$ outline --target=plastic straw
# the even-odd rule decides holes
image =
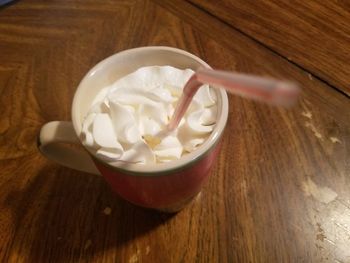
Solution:
[[[244,74],[202,68],[198,70],[191,77],[185,85],[183,92],[175,109],[174,114],[167,127],[168,132],[176,129],[198,89],[204,84],[209,84],[216,88],[223,88],[233,94],[267,103],[272,105],[281,106],[290,106],[296,102],[299,92],[299,88],[295,83],[267,78]]]

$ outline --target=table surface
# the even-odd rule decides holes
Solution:
[[[288,1],[205,1],[121,0],[39,1],[15,1],[0,10],[0,262],[286,262],[350,262],[350,157],[349,48],[349,4],[345,1],[307,1],[311,4],[290,5]],[[101,177],[75,171],[50,162],[40,155],[36,146],[36,139],[42,125],[53,120],[69,120],[71,100],[79,81],[90,68],[105,57],[122,50],[145,45],[166,45],[184,49],[199,56],[216,68],[296,80],[302,85],[303,91],[298,105],[288,110],[274,108],[230,95],[230,115],[227,128],[223,138],[223,148],[208,182],[197,199],[176,215],[161,214],[135,207],[117,197]]]
[[[212,0],[203,1],[199,0],[189,0],[194,4],[228,24],[238,31],[286,59],[297,66],[311,73],[320,80],[350,96],[350,18],[350,1],[324,0],[301,1],[275,0],[262,1],[244,0],[222,0],[219,4]]]

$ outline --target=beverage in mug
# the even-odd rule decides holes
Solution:
[[[80,84],[74,97],[72,111],[72,122],[52,122],[43,126],[39,138],[39,149],[48,157],[68,167],[92,173],[99,173],[109,182],[114,191],[129,202],[145,207],[172,212],[180,209],[200,192],[219,151],[220,139],[227,121],[228,109],[227,96],[225,90],[213,89],[205,85],[198,91],[178,129],[164,136],[159,136],[166,126],[173,112],[184,85],[198,67],[209,67],[206,63],[190,53],[170,47],[143,47],[120,52],[102,61],[89,71]],[[76,152],[71,148],[62,146],[62,142],[76,143],[82,146],[82,151]]]
[[[123,167],[129,163],[142,165],[164,163],[179,159],[185,154],[195,151],[208,137],[215,126],[217,110],[215,92],[207,85],[203,85],[196,94],[189,108],[177,129],[171,132],[166,133],[166,128],[172,115],[185,84],[194,72],[190,69],[182,70],[169,66],[151,66],[142,68],[118,80],[111,85],[103,88],[97,95],[93,101],[89,111],[83,121],[81,137],[83,143],[92,153],[111,165]]]

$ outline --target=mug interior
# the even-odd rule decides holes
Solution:
[[[201,67],[210,67],[207,63],[195,56],[185,51],[179,49],[168,47],[141,47],[120,52],[107,58],[99,63],[88,72],[79,84],[73,100],[72,111],[72,120],[76,135],[80,138],[82,123],[91,106],[92,102],[95,97],[103,88],[112,84],[117,80],[124,76],[137,70],[138,68],[148,66],[162,66],[169,65],[181,69],[185,69],[189,68],[195,70]],[[215,145],[223,131],[226,124],[228,113],[228,101],[226,91],[222,89],[215,89],[217,97],[218,109],[218,118],[214,130],[205,142],[194,151],[185,155],[180,159],[166,163],[147,165],[133,164],[127,163],[117,167],[110,165],[96,157],[93,151],[86,148],[99,162],[112,168],[126,172],[140,173],[145,174],[152,174],[181,168],[193,162],[199,158]]]

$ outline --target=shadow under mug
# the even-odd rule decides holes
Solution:
[[[45,124],[41,129],[38,140],[38,148],[44,156],[64,166],[90,173],[102,175],[111,186],[113,190],[123,198],[136,205],[167,212],[175,212],[180,210],[200,192],[203,184],[208,177],[211,168],[219,152],[220,144],[220,139],[226,124],[228,115],[228,101],[226,92],[221,89],[215,89],[218,109],[217,114],[217,121],[214,129],[206,141],[193,152],[185,155],[179,160],[153,165],[128,164],[118,167],[112,166],[97,157],[94,152],[84,147],[80,140],[81,129],[84,118],[89,109],[92,102],[101,89],[113,83],[120,78],[142,67],[155,65],[162,66],[169,65],[181,69],[189,68],[195,70],[200,67],[209,67],[209,65],[199,58],[185,51],[175,48],[159,46],[151,46],[126,50],[113,55],[105,59],[92,68],[81,81],[74,96],[72,108],[72,122],[62,121],[55,121]]]

